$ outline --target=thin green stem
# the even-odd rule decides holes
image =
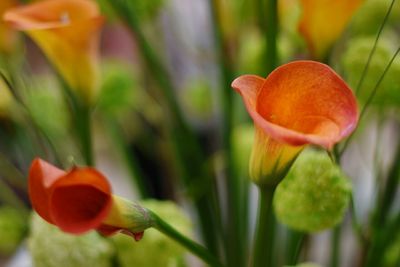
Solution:
[[[275,186],[267,187],[259,187],[259,206],[257,224],[254,238],[253,257],[253,267],[272,267],[273,244],[274,242],[275,223],[274,218],[272,205],[274,192],[276,188]]]
[[[138,190],[141,198],[150,198],[152,195],[148,187],[146,186],[144,173],[140,167],[137,163],[137,161],[133,152],[129,151],[128,146],[124,138],[121,133],[121,129],[115,119],[107,117],[106,120],[107,127],[112,138],[114,143],[128,168],[131,177],[134,184]]]
[[[247,216],[241,208],[241,194],[239,177],[237,174],[233,160],[231,137],[233,118],[233,91],[230,85],[234,78],[232,61],[229,55],[229,43],[224,37],[222,30],[220,14],[222,6],[221,1],[217,0],[209,0],[212,13],[216,47],[219,58],[219,64],[223,82],[220,97],[223,117],[222,122],[222,139],[225,163],[225,178],[227,193],[227,204],[228,208],[227,221],[228,222],[225,237],[225,247],[227,266],[243,266],[245,262],[247,242],[246,241],[247,232],[245,225],[241,224],[241,216]]]
[[[259,27],[264,34],[265,40],[265,71],[264,75],[266,75],[273,71],[278,65],[277,41],[278,31],[278,23],[277,0],[258,0],[257,3]]]
[[[394,54],[385,68],[371,92],[366,102],[362,108],[359,119],[360,122],[364,116],[365,116],[366,112],[369,107],[381,84],[386,75],[397,56],[400,52],[400,47],[398,47],[398,48]],[[354,135],[355,131],[353,131],[353,133],[348,137],[339,153],[339,157],[341,157],[344,152],[349,144]]]
[[[151,212],[152,220],[153,218],[154,223],[153,227],[162,233],[173,239],[184,247],[189,251],[198,257],[211,266],[219,267],[223,266],[217,258],[213,255],[204,247],[183,235],[155,214]]]
[[[340,250],[341,230],[341,225],[337,225],[332,231],[331,248],[330,262],[329,267],[338,267],[340,262]]]
[[[375,40],[374,44],[369,54],[366,65],[365,65],[355,91],[357,97],[359,93],[365,79],[365,77],[368,71],[371,61],[376,49],[380,36],[387,21],[389,17],[393,7],[396,0],[392,0],[390,5],[381,24],[376,37]]]

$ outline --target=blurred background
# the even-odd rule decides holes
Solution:
[[[136,19],[141,31],[132,31],[130,26],[106,0],[98,0],[102,13],[108,18],[101,32],[100,86],[92,111],[92,132],[95,166],[111,180],[114,193],[132,200],[146,199],[143,203],[155,210],[160,210],[172,225],[201,242],[201,216],[197,212],[192,200],[197,199],[212,186],[215,191],[212,196],[219,204],[223,227],[228,227],[227,183],[224,126],[226,119],[224,100],[227,91],[231,90],[231,130],[230,139],[235,171],[246,200],[240,209],[246,211],[249,219],[242,237],[247,247],[254,229],[258,197],[256,188],[248,179],[248,163],[253,137],[253,126],[240,97],[229,88],[232,80],[242,74],[267,75],[264,32],[257,1],[231,0],[208,1],[204,0],[134,0]],[[182,248],[166,238],[146,231],[144,240],[137,243],[119,236],[107,241],[94,233],[76,239],[65,235],[32,214],[27,194],[26,179],[31,160],[39,156],[67,170],[74,165],[86,165],[75,136],[74,114],[64,95],[57,75],[40,49],[30,38],[0,22],[0,64],[2,76],[0,83],[0,266],[13,267],[38,266],[114,266],[115,258],[123,266],[202,266],[199,261],[187,255]],[[361,107],[368,101],[369,108],[339,162],[352,185],[357,224],[367,237],[373,212],[385,192],[388,175],[399,160],[400,59],[394,59],[371,102],[368,98],[399,45],[400,31],[400,3],[396,1],[382,31],[358,98]],[[343,31],[323,58],[318,59],[332,66],[352,88],[357,88],[362,73],[392,0],[364,0],[349,19]],[[197,170],[197,158],[183,158],[189,165],[183,168],[174,148],[174,121],[168,116],[170,104],[159,81],[165,73],[169,79],[168,86],[172,88],[176,101],[204,156],[203,164],[211,174],[209,180],[182,180],[182,168]],[[303,9],[300,0],[278,0],[279,22],[277,40],[277,65],[298,59],[317,59],[309,49],[306,40],[298,29]],[[365,253],[359,243],[350,212],[346,212],[341,231],[340,251],[342,256],[338,266],[360,266]],[[300,257],[306,261],[329,267],[332,231],[327,230],[307,235]],[[394,267],[400,265],[400,233],[397,228],[392,234],[393,241],[387,248],[380,266]],[[400,208],[398,181],[393,188],[392,215],[396,215]],[[0,2],[0,13],[9,7],[24,4],[31,1],[11,1],[8,7],[3,0],[5,7]],[[154,64],[145,52],[147,45],[162,66]],[[282,241],[288,236],[286,226],[279,225]],[[326,20],[328,29],[335,21]],[[67,264],[65,258],[75,259]],[[187,140],[180,139],[184,147]],[[161,256],[154,259],[154,253]]]

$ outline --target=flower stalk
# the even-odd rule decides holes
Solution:
[[[183,235],[159,217],[154,213],[150,211],[152,219],[154,223],[153,228],[157,229],[157,230],[171,238],[183,246],[189,251],[198,257],[211,266],[216,267],[221,267],[223,266],[215,256],[210,253],[207,249],[200,245]]]
[[[277,186],[259,186],[259,206],[257,224],[254,237],[253,254],[253,267],[258,267],[273,266],[273,261],[272,257],[273,253],[273,249],[275,228],[275,222],[272,205],[273,201],[273,197],[276,187]]]

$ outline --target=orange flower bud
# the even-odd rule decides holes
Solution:
[[[81,234],[94,229],[98,230],[102,234],[109,235],[120,232],[133,236],[137,239],[142,235],[144,230],[152,226],[152,219],[148,211],[137,204],[133,203],[111,194],[111,187],[106,178],[96,170],[92,168],[80,168],[76,167],[68,172],[63,171],[48,163],[40,159],[35,159],[32,164],[29,175],[29,194],[32,205],[35,211],[44,219],[48,222],[57,226],[64,231],[73,234]]]
[[[255,124],[256,130],[256,136],[252,152],[250,167],[250,175],[253,181],[258,184],[277,184],[286,174],[295,158],[307,144],[319,145],[327,149],[332,149],[333,145],[347,136],[355,129],[358,119],[358,111],[355,97],[350,89],[340,77],[327,65],[312,61],[295,61],[278,67],[266,79],[253,75],[243,75],[233,81],[232,87],[241,94],[247,109]]]

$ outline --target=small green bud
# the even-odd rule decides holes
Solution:
[[[166,266],[180,266],[180,264],[184,259],[185,249],[175,242],[155,229],[149,227],[140,242],[133,242],[131,238],[125,235],[115,235],[113,239],[117,248],[117,257],[122,267],[139,266],[143,267]],[[148,209],[156,213],[161,218],[170,224],[179,231],[185,235],[190,236],[192,231],[190,221],[178,207],[173,202],[167,201],[146,200],[139,203]]]
[[[17,210],[10,207],[1,207],[0,210],[0,255],[11,255],[16,249],[22,240],[26,232],[27,227],[24,216]]]
[[[351,191],[351,185],[339,167],[333,163],[326,153],[322,151],[305,150],[297,159],[285,179],[278,186],[274,198],[274,206],[275,212],[279,221],[296,230],[307,232],[314,232],[324,230],[332,227],[339,223],[342,219],[348,204]]]
[[[80,236],[76,236],[64,233],[55,226],[46,222],[35,213],[32,217],[31,222],[31,231],[28,242],[28,246],[32,257],[33,263],[35,267],[86,267],[90,266],[103,267],[112,267],[111,260],[114,253],[113,247],[106,239],[101,237],[94,231]]]

